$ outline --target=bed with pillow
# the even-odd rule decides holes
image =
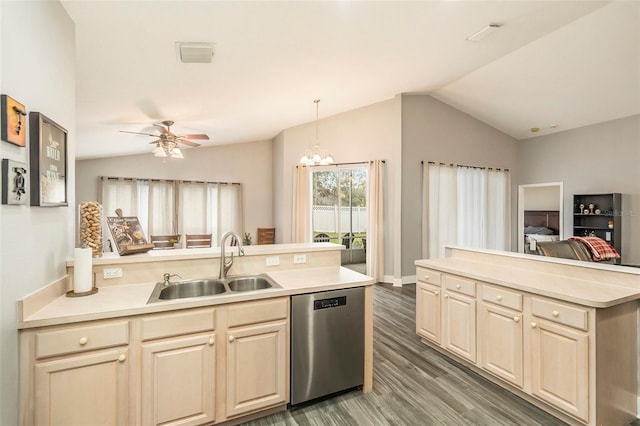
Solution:
[[[524,210],[524,228],[523,230],[525,242],[525,253],[536,254],[536,247],[538,242],[543,242],[556,241],[560,240],[559,229],[559,211],[541,210]]]

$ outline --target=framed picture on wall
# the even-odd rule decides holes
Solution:
[[[67,130],[39,112],[29,112],[30,136],[30,197],[32,206],[67,206]]]
[[[25,147],[26,123],[26,110],[25,106],[9,96],[4,94],[0,96],[0,136],[3,140],[21,147]]]
[[[9,159],[2,159],[2,204],[15,205],[23,205],[27,204],[28,172],[27,164]]]

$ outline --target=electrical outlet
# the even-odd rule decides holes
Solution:
[[[124,275],[123,274],[122,268],[105,268],[103,271],[103,278],[105,279],[120,278]]]
[[[268,256],[270,257],[266,257],[266,266],[278,266],[279,264],[279,256]]]
[[[293,263],[296,264],[305,264],[306,262],[306,255],[302,254],[295,254],[293,258]]]

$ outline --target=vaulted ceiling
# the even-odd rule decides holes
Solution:
[[[95,1],[63,0],[63,4],[76,24],[77,54],[77,159],[150,152],[149,137],[122,133],[118,130],[156,132],[151,125],[167,118],[176,121],[173,130],[179,133],[207,133],[212,137],[207,146],[272,139],[280,130],[315,120],[314,98],[320,98],[320,118],[392,98],[399,93],[427,93],[519,139],[565,130],[640,113],[640,2],[631,1],[319,1],[315,2],[297,1]],[[177,59],[176,42],[214,42],[214,58],[210,64],[184,64]],[[502,27],[480,42],[465,39],[490,23],[502,23]],[[533,126],[541,129],[535,134],[530,131]]]

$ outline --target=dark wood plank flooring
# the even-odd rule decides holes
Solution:
[[[401,289],[377,283],[374,290],[374,376],[373,391],[366,394],[356,390],[295,408],[247,423],[252,426],[277,425],[471,425],[503,426],[543,425],[548,426],[566,424],[443,356],[421,342],[415,331],[415,285],[405,285]]]

